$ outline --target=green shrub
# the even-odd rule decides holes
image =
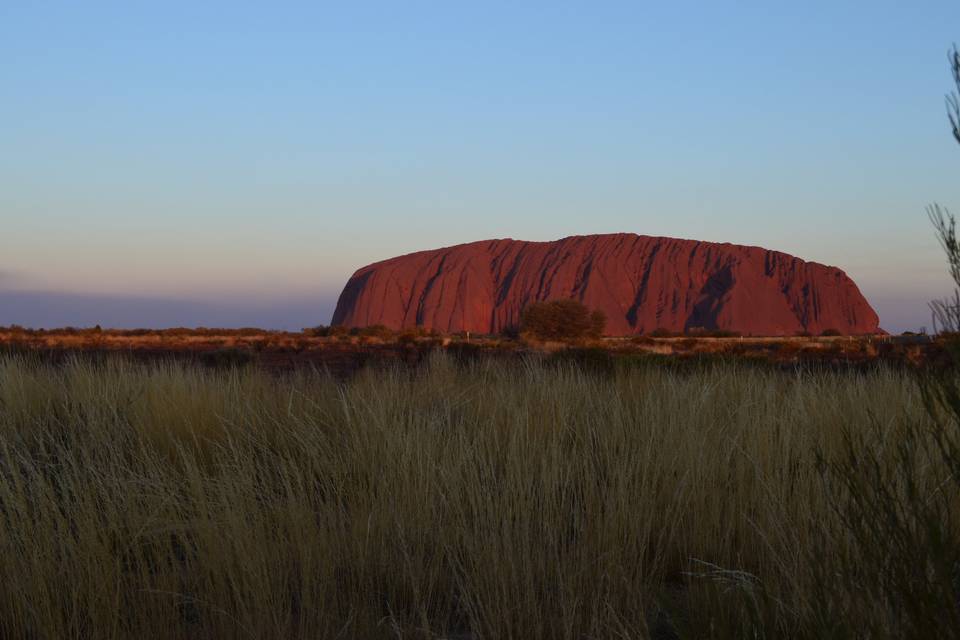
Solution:
[[[606,323],[606,315],[600,310],[590,311],[585,305],[578,301],[570,299],[559,299],[533,303],[525,308],[521,316],[520,329],[522,333],[540,340],[565,341],[572,341],[591,337],[596,338],[602,336]]]

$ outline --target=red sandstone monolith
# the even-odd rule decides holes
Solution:
[[[494,333],[517,325],[523,308],[534,301],[569,297],[606,313],[608,335],[630,335],[655,331],[728,330],[750,335],[780,336],[808,332],[815,335],[832,328],[846,335],[880,333],[877,315],[852,280],[842,270],[757,247],[625,234],[568,237],[554,242],[531,242],[506,239],[476,242],[396,257],[363,267],[351,277],[340,296],[332,323],[351,327],[381,324],[394,329],[418,326],[448,332]]]

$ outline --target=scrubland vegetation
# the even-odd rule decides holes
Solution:
[[[618,359],[662,359],[668,356],[680,359],[743,359],[773,363],[787,367],[799,365],[872,367],[877,361],[897,366],[937,365],[945,359],[944,337],[924,335],[745,337],[722,332],[699,332],[599,338],[591,329],[583,336],[579,329],[576,336],[524,331],[515,336],[437,333],[416,327],[397,331],[377,325],[363,328],[317,327],[299,332],[270,331],[259,329],[78,330],[74,329],[31,330],[20,327],[0,327],[0,351],[33,353],[57,361],[76,353],[122,353],[142,361],[173,359],[215,366],[252,363],[266,370],[289,370],[310,366],[328,369],[339,375],[352,373],[372,363],[394,362],[415,363],[439,348],[459,357],[469,353],[510,359],[575,350],[604,351]]]
[[[653,335],[595,345],[603,321],[579,308],[546,305],[526,315],[524,331],[537,340],[587,340],[576,350],[486,338],[478,344],[414,330],[319,328],[298,334],[205,330],[121,332],[0,330],[0,467],[0,638],[436,638],[483,639],[774,638],[960,638],[960,297],[959,293],[932,306],[941,334],[934,342],[912,335],[894,345],[882,338],[752,341],[752,353],[722,337]],[[271,350],[307,351],[345,342],[359,347],[392,341],[418,357],[394,357],[339,373],[307,366],[271,371],[251,355]],[[954,217],[936,206],[930,214],[960,288],[960,249]],[[182,348],[213,355],[196,361],[130,358],[144,343],[164,358]],[[960,143],[960,97],[947,97],[953,134]],[[953,49],[950,63],[960,93],[960,55]],[[938,358],[921,358],[918,345],[935,346]],[[809,363],[801,356],[810,349],[827,354]]]
[[[667,368],[620,360],[597,368],[578,358],[460,359],[438,351],[416,367],[368,368],[346,380],[303,369],[287,375],[268,375],[253,366],[206,368],[169,362],[137,363],[117,358],[74,358],[52,365],[28,354],[0,356],[0,636],[12,638],[764,638],[948,637],[957,630],[957,487],[949,460],[955,421],[916,372],[879,366],[866,371],[784,370],[733,362]]]

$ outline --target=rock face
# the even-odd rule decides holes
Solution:
[[[840,269],[802,260],[786,254],[756,247],[624,234],[567,237],[553,242],[490,240],[409,254],[362,267],[351,277],[340,296],[332,323],[351,327],[382,324],[394,329],[418,326],[448,332],[493,333],[518,324],[523,308],[536,301],[569,297],[606,312],[608,335],[631,335],[662,329],[677,332],[697,329],[738,331],[746,335],[792,335],[804,331],[816,334],[830,328],[845,334],[879,333],[878,317],[852,280]]]

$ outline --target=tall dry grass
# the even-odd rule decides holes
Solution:
[[[464,365],[438,354],[418,370],[366,371],[345,384],[315,371],[274,378],[251,369],[207,370],[172,364],[136,365],[122,360],[74,361],[56,368],[19,356],[0,357],[0,636],[12,638],[649,638],[837,637],[877,610],[852,596],[857,580],[834,580],[833,560],[857,558],[859,541],[844,527],[841,494],[816,458],[842,460],[845,434],[863,427],[864,443],[884,461],[903,431],[930,424],[916,384],[908,372],[880,369],[867,373],[783,372],[727,363],[684,371],[651,367],[619,368],[611,375],[585,373],[575,366],[480,361]],[[932,462],[917,475],[920,485],[935,491],[944,471]],[[824,610],[824,593],[844,606]]]

